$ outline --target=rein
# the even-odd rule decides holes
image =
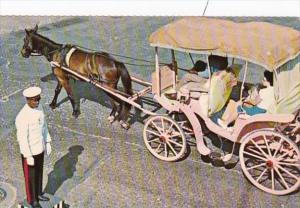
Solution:
[[[122,63],[133,66],[138,66],[151,67],[155,67],[155,62],[143,59],[135,58],[118,54],[112,53],[102,50],[102,52],[118,57],[129,59],[131,60],[144,62],[149,63],[153,63],[151,64],[137,64],[126,62],[122,62]],[[99,51],[91,49],[77,45],[73,45],[77,48],[88,51],[89,52],[93,52],[100,56],[107,57],[107,55],[102,54],[96,52],[100,52]],[[188,72],[189,70],[187,69],[178,67],[180,70]],[[161,63],[158,65],[163,66],[170,65],[167,63]]]

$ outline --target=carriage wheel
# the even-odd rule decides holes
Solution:
[[[300,186],[300,153],[297,145],[285,136],[270,129],[264,129],[249,133],[243,137],[239,152],[242,170],[246,176],[255,186],[264,191],[276,195],[284,195],[294,191]]]
[[[176,121],[168,117],[164,116],[154,116],[149,119],[146,123],[144,129],[143,135],[145,144],[147,148],[151,153],[153,155],[157,158],[166,161],[175,161],[181,158],[184,154],[186,150],[186,140],[183,131]]]

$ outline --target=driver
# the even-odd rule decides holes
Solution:
[[[188,90],[188,91],[203,92],[208,92],[209,88],[209,79],[206,78],[202,76],[199,76],[198,73],[205,72],[208,64],[200,60],[198,60],[194,65],[182,78],[178,83],[175,88],[175,92],[166,93],[165,95],[168,99],[175,100],[176,100],[177,96],[177,92],[184,88]],[[214,73],[220,70],[227,68],[228,64],[228,62],[227,57],[225,57],[214,55],[209,55],[208,59],[210,66],[211,72]]]
[[[207,64],[204,62],[200,60],[199,59],[189,71],[188,69],[188,73],[186,73],[178,83],[175,88],[175,92],[167,93],[165,95],[168,99],[175,100],[177,97],[177,91],[181,91],[179,90],[183,87],[187,87],[189,90],[202,91],[208,91],[209,83],[207,78],[202,77],[197,74],[200,72],[201,72],[205,71]]]

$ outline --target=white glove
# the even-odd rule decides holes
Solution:
[[[50,155],[52,151],[50,143],[46,143],[46,154],[49,155]]]
[[[27,164],[30,166],[34,166],[34,158],[31,156],[30,156],[26,158]]]

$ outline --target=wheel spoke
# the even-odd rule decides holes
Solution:
[[[166,142],[169,147],[174,154],[176,157],[177,155],[177,153],[176,152],[170,143],[168,141]]]
[[[158,151],[160,148],[162,144],[161,142],[156,149],[155,152],[159,154]]]
[[[300,162],[300,161],[296,159],[294,160],[295,159],[284,158],[279,162],[289,162],[287,163],[291,162],[289,163],[295,163]]]
[[[271,176],[272,186],[272,190],[276,189],[275,188],[275,182],[274,173],[274,169],[271,169]]]
[[[150,132],[148,133],[153,134],[159,137],[160,136],[159,133],[152,131],[147,129],[146,132]]]
[[[272,157],[270,147],[269,146],[265,135],[263,135],[263,136],[266,146],[267,149],[270,157],[271,155]]]
[[[171,134],[169,137],[170,138],[176,137],[181,135],[181,133],[179,132],[174,131],[176,132],[172,132],[172,136]],[[174,133],[175,134],[173,134],[173,133]]]
[[[162,133],[164,132],[160,129],[162,128],[159,128],[152,120],[151,122],[156,129],[161,133]]]
[[[163,122],[163,117],[161,117],[161,121],[163,133],[165,131],[164,120]]]
[[[174,141],[169,139],[168,141],[171,143],[172,143],[180,147],[184,146],[183,145]]]
[[[246,151],[244,151],[244,154],[246,154],[250,156],[254,157],[261,160],[265,161],[268,159],[264,158],[263,158],[259,156],[253,154]]]
[[[268,156],[261,148],[253,139],[249,140],[258,148],[263,155],[267,158]]]
[[[262,163],[248,168],[246,169],[249,170],[257,168],[263,166],[265,166],[265,162]]]
[[[293,149],[290,150],[286,152],[282,155],[281,155],[275,159],[279,160],[277,161],[281,161],[281,159],[288,155],[295,150]]]
[[[254,153],[256,153],[257,155],[264,156],[260,153],[262,152],[259,152],[251,148],[247,148]]]
[[[281,162],[282,161],[276,163],[280,165],[284,165],[291,166],[300,167],[300,164],[298,163],[293,163]]]
[[[276,156],[278,152],[282,145],[282,138],[279,139],[281,140],[277,143],[279,143],[279,147],[277,148],[273,156],[274,158]]]
[[[158,141],[160,139],[156,137],[157,138],[155,138],[151,140],[146,141],[149,143],[156,141]]]
[[[168,154],[167,153],[167,145],[168,144],[164,143],[165,156],[166,158]]]
[[[285,180],[282,176],[278,169],[276,168],[274,168],[274,169],[282,181],[286,189],[289,189],[289,187]]]
[[[171,124],[167,131],[168,132],[171,130],[174,124],[175,123],[171,123]]]
[[[296,176],[287,170],[285,169],[280,165],[278,165],[279,170],[280,169],[289,175],[297,180],[299,180],[300,178]]]
[[[267,170],[267,168],[264,169],[264,170],[256,180],[256,182],[260,183],[259,182],[259,181],[263,175],[264,175]]]

